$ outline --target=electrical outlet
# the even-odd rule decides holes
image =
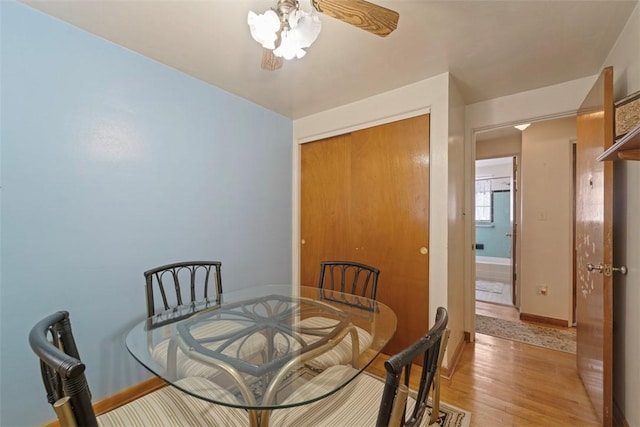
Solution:
[[[548,287],[545,285],[538,285],[537,288],[537,294],[543,296],[547,296],[548,292]]]

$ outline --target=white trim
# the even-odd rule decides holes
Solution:
[[[352,132],[377,126],[423,115],[430,114],[432,108],[428,107],[427,108],[423,108],[389,116],[344,127],[335,129],[320,133],[303,137],[303,138],[298,139],[298,144],[302,144],[345,134]]]

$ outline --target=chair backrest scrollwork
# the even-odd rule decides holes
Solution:
[[[150,318],[160,312],[178,309],[180,307],[191,306],[192,311],[197,311],[201,308],[206,308],[210,302],[219,303],[222,293],[221,262],[217,261],[189,261],[160,266],[144,272],[146,287],[146,294],[147,316]]]
[[[364,300],[376,300],[378,280],[380,272],[377,268],[361,263],[349,261],[322,261],[320,264],[320,273],[318,286],[322,291],[323,298],[329,299],[362,308],[373,309],[370,301],[368,303]],[[351,295],[357,297],[352,299]]]

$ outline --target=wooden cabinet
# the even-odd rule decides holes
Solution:
[[[349,260],[365,263],[380,269],[377,299],[391,307],[398,316],[398,328],[395,337],[387,346],[385,352],[394,353],[407,346],[427,331],[430,317],[428,312],[429,240],[429,115],[424,115],[305,144],[301,148],[301,227],[300,258],[301,284],[315,286],[318,280],[319,264],[321,260]]]

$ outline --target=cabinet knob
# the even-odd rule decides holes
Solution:
[[[420,248],[420,252],[423,256],[424,255],[428,254],[428,249],[426,247],[422,247]]]

